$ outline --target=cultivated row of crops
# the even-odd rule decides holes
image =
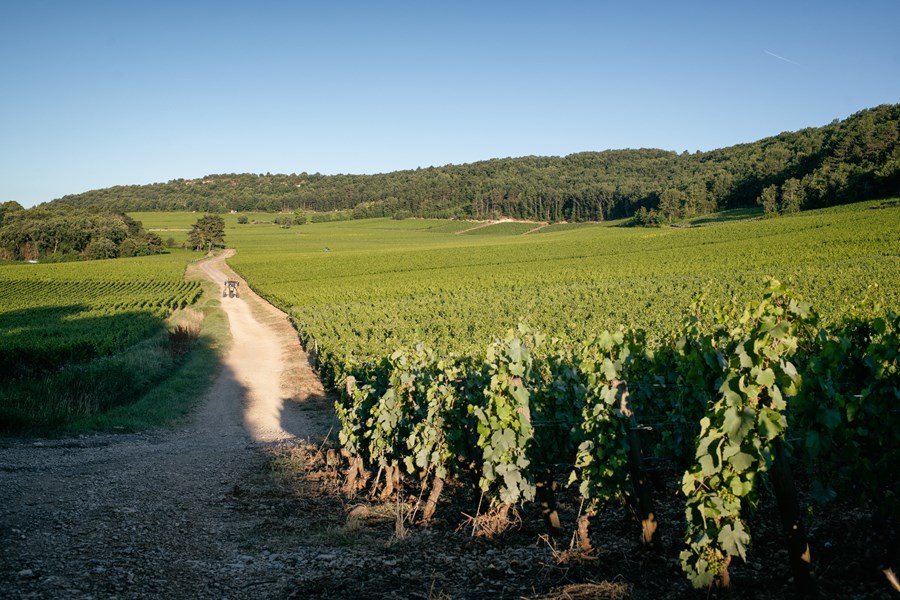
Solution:
[[[843,208],[783,218],[686,229],[633,229],[596,225],[544,234],[475,236],[435,233],[431,221],[374,221],[308,225],[280,232],[270,227],[265,238],[253,228],[229,230],[228,236],[239,252],[230,262],[268,299],[290,312],[305,341],[336,355],[339,363],[377,359],[393,348],[424,342],[437,351],[478,352],[499,333],[522,322],[552,335],[584,338],[622,324],[639,327],[658,337],[677,328],[694,295],[703,290],[711,303],[750,302],[764,277],[776,277],[813,302],[826,322],[838,321],[848,306],[867,296],[894,307],[900,299],[896,273],[900,271],[900,251],[897,240],[900,206],[885,209]]]
[[[201,292],[200,283],[183,281],[183,273],[186,255],[88,262],[38,265],[3,265],[0,269],[0,379],[14,379],[33,376],[58,369],[61,365],[81,362],[118,352],[160,331],[164,318],[174,310],[193,303]]]
[[[697,586],[725,580],[731,556],[745,556],[750,534],[745,512],[757,502],[763,472],[790,488],[790,479],[773,471],[789,431],[796,458],[803,458],[816,498],[861,497],[889,519],[897,519],[896,455],[883,448],[899,448],[897,343],[900,290],[900,207],[896,203],[847,207],[778,219],[723,224],[708,228],[639,230],[597,226],[528,235],[452,235],[385,221],[315,226],[242,246],[240,234],[232,238],[239,252],[232,262],[259,292],[289,311],[307,348],[315,352],[324,381],[341,391],[342,443],[353,460],[351,476],[357,483],[378,472],[374,486],[391,493],[404,473],[423,484],[437,502],[444,479],[474,480],[486,502],[502,514],[514,505],[535,499],[552,506],[547,493],[563,469],[586,501],[586,518],[602,503],[627,491],[640,497],[641,457],[662,457],[683,466],[687,522],[683,567]],[[641,501],[645,542],[653,542],[652,511]],[[763,295],[761,283],[767,274],[789,284],[776,284]]]
[[[578,531],[582,548],[589,549],[588,521],[604,504],[627,495],[638,497],[644,543],[655,545],[656,520],[643,469],[644,456],[670,459],[682,466],[688,530],[681,558],[684,569],[698,588],[727,580],[731,557],[746,558],[752,535],[746,515],[758,506],[762,474],[784,467],[787,455],[782,442],[788,433],[797,440],[792,450],[809,467],[814,495],[821,500],[843,498],[876,506],[888,524],[900,518],[900,487],[894,471],[900,460],[900,416],[895,409],[900,392],[900,315],[871,319],[854,314],[838,326],[825,329],[808,306],[795,300],[774,280],[760,302],[745,308],[694,306],[682,329],[666,340],[649,342],[645,331],[624,328],[581,342],[551,339],[522,326],[475,356],[439,355],[421,346],[401,350],[344,376],[345,390],[336,408],[342,425],[340,440],[352,461],[351,480],[363,486],[377,470],[373,488],[391,494],[405,474],[429,493],[424,515],[430,519],[446,480],[477,483],[484,505],[503,517],[517,504],[540,500],[551,531],[559,528],[552,485],[561,473],[584,500]],[[783,508],[787,521],[797,525],[799,578],[809,578],[808,552],[796,502]],[[780,500],[797,496],[790,476],[779,475],[774,488]]]

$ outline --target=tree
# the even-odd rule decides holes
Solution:
[[[684,202],[685,194],[680,190],[672,188],[666,188],[659,196],[659,212],[671,223],[673,218],[679,216],[681,208]]]
[[[12,201],[8,201],[6,202],[0,203],[0,225],[2,225],[7,215],[11,216],[16,213],[22,213],[25,209],[18,202]]]
[[[102,207],[106,211],[193,210],[214,213],[230,208],[241,211],[290,212],[300,209],[312,214],[352,210],[355,218],[386,217],[403,210],[416,217],[445,218],[490,218],[498,216],[541,220],[574,219],[618,219],[632,216],[641,206],[660,209],[666,220],[717,210],[753,206],[765,186],[795,178],[802,182],[803,192],[800,207],[809,208],[900,194],[900,104],[877,107],[823,127],[787,132],[755,142],[690,155],[652,149],[582,152],[563,157],[525,156],[370,175],[272,174],[212,174],[200,180],[180,180],[142,186],[118,186],[65,197],[55,202],[81,207]],[[789,196],[782,210],[791,211],[797,203]]]
[[[162,251],[158,235],[146,233],[140,223],[125,215],[91,208],[83,209],[61,204],[49,204],[25,210],[15,203],[0,204],[2,219],[0,226],[0,254],[9,259],[26,259],[51,258],[56,260],[74,256],[90,259],[150,254]]]
[[[224,219],[220,216],[207,214],[199,219],[193,226],[189,234],[189,244],[192,249],[197,250],[204,250],[211,251],[213,247],[224,247]]]
[[[803,201],[803,190],[800,181],[795,178],[789,178],[783,185],[781,189],[781,213],[786,214],[799,212]]]
[[[778,208],[777,189],[775,185],[770,185],[762,190],[762,192],[756,201],[763,207],[766,216],[775,216],[779,214]]]
[[[95,260],[115,258],[118,254],[117,247],[113,241],[105,237],[96,237],[91,240],[85,248],[83,252],[85,258],[91,260]]]

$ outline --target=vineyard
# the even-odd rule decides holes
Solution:
[[[572,527],[574,546],[588,552],[598,538],[591,521],[611,502],[627,499],[641,522],[636,532],[649,548],[659,545],[649,472],[679,479],[685,518],[661,524],[669,532],[682,530],[680,566],[695,586],[728,585],[731,570],[751,553],[755,512],[766,495],[776,495],[796,583],[813,585],[799,497],[822,506],[846,503],[871,510],[882,534],[874,544],[886,565],[892,558],[897,520],[898,375],[897,356],[900,256],[900,206],[889,201],[810,212],[788,218],[718,223],[710,227],[628,229],[609,224],[556,226],[523,236],[524,227],[484,227],[479,235],[454,235],[465,228],[424,220],[324,223],[291,228],[236,226],[227,235],[239,252],[231,261],[257,291],[290,313],[305,346],[315,354],[323,380],[342,393],[336,408],[342,424],[340,439],[349,462],[349,487],[391,497],[406,490],[422,496],[425,520],[439,510],[445,490],[472,487],[474,527],[495,532],[532,504],[540,507],[551,535]],[[557,493],[577,496],[575,514],[557,514]]]
[[[0,375],[5,389],[0,399],[8,427],[27,419],[28,405],[47,403],[47,396],[54,392],[53,379],[78,380],[79,366],[98,360],[114,357],[146,340],[157,337],[165,328],[165,319],[172,311],[193,304],[201,292],[200,283],[183,281],[184,267],[190,256],[185,252],[171,255],[104,261],[45,264],[12,264],[0,266]],[[85,396],[93,382],[83,381],[74,386]],[[86,367],[93,375],[104,372],[104,366]],[[120,386],[125,390],[130,376],[123,376]],[[111,369],[118,377],[122,377],[120,369]]]
[[[703,290],[711,304],[753,301],[763,277],[776,277],[813,302],[825,322],[839,322],[849,305],[859,304],[866,296],[888,308],[900,304],[896,273],[900,270],[897,230],[900,206],[878,209],[872,204],[805,213],[789,218],[746,221],[693,228],[635,229],[599,224],[532,234],[456,235],[440,230],[445,222],[422,220],[374,220],[306,225],[285,230],[268,226],[229,227],[228,238],[239,252],[230,262],[260,293],[291,314],[304,340],[335,356],[335,364],[377,359],[389,349],[423,342],[439,352],[473,353],[482,349],[498,335],[522,322],[551,335],[582,339],[623,324],[660,336],[678,327],[695,294]]]
[[[842,499],[873,507],[889,531],[900,519],[896,467],[900,462],[900,416],[895,409],[900,385],[897,351],[900,340],[900,315],[870,321],[853,315],[838,328],[823,328],[811,307],[792,298],[778,281],[771,280],[761,302],[752,307],[709,310],[698,301],[681,330],[660,344],[648,343],[645,331],[630,329],[608,330],[583,343],[549,338],[520,326],[476,356],[440,356],[421,346],[398,350],[378,363],[360,367],[344,377],[345,391],[336,407],[342,425],[340,440],[351,463],[348,485],[353,492],[368,486],[385,498],[399,492],[403,476],[428,494],[422,520],[431,520],[446,482],[476,485],[480,493],[477,527],[501,531],[518,505],[539,501],[549,534],[561,534],[555,491],[559,479],[578,490],[582,510],[577,518],[576,540],[581,551],[592,551],[590,523],[599,510],[613,501],[631,499],[640,521],[634,534],[648,547],[658,546],[656,517],[645,465],[665,461],[682,469],[688,531],[680,557],[684,571],[696,587],[728,586],[731,558],[746,559],[751,543],[750,516],[757,507],[768,472],[781,509],[796,581],[809,588],[812,584],[812,566],[794,482],[789,473],[785,440],[789,433],[794,454],[808,465],[813,498],[822,502]]]

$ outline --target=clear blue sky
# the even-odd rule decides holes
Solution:
[[[900,1],[742,2],[466,1],[444,2],[254,2],[2,0],[0,4],[0,202],[13,199],[28,206],[65,195],[114,185],[140,184],[219,173],[370,173],[522,155],[564,155],[580,151],[648,147],[680,151],[709,150],[829,122],[879,104],[900,102]]]

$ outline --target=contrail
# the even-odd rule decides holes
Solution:
[[[804,66],[801,64],[767,50],[764,50],[764,53],[768,55],[783,61],[794,65],[800,67]]]

